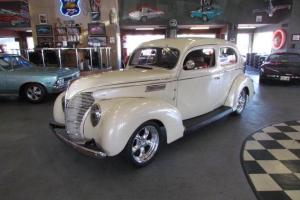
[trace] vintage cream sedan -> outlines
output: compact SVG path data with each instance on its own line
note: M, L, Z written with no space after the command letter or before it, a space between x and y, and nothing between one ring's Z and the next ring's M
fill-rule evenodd
M153 41L142 44L132 55L125 70L106 72L81 78L72 83L66 92L57 97L54 107L54 121L50 124L53 131L59 138L81 152L97 158L116 156L122 152L137 166L144 166L151 162L161 146L165 143L169 144L201 127L232 113L240 115L245 108L246 104L254 94L253 81L244 74L243 60L235 46L231 43L216 39L200 39L190 38L188 39L166 39Z

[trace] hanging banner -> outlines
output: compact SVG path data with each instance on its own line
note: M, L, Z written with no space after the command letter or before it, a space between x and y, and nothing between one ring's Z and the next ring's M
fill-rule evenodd
M81 10L80 6L79 3L80 5L80 0L60 0L61 2L61 6L60 10L63 15L71 17L78 16L80 14Z

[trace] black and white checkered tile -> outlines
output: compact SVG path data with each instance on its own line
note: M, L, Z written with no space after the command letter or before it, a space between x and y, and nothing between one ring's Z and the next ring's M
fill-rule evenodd
M243 146L241 158L243 168L255 194L259 200L300 200L300 121L291 121L270 126L261 130L247 138Z

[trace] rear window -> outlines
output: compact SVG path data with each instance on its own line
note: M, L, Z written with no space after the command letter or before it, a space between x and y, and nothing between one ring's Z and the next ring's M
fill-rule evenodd
M296 54L273 54L272 56L271 54L267 60L268 62L279 63L300 63L300 56Z

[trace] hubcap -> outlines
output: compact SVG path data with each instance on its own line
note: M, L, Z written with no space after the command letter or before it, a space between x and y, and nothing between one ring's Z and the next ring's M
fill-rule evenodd
M238 113L240 113L244 110L247 99L247 96L245 92L246 91L242 91L240 94L238 101L237 110Z
M27 91L27 97L32 100L35 101L39 100L40 99L42 95L42 91L39 87L35 86L30 86Z
M159 134L155 126L146 126L139 131L134 138L132 146L132 155L135 161L139 163L144 163L148 161L154 156L157 151L159 143Z

